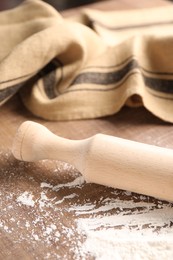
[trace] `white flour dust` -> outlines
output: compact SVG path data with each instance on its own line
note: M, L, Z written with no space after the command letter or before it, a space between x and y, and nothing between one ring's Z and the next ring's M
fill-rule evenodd
M24 205L31 206L33 207L35 203L35 201L33 199L33 195L30 193L26 191L20 195L16 200L17 202L22 204Z
M59 183L54 185L45 179L39 183L32 177L27 177L30 181L32 185L25 191L18 189L13 193L9 193L2 185L0 196L5 196L5 204L1 204L1 209L2 217L0 221L0 228L10 234L16 244L23 243L21 242L27 240L32 244L33 248L39 244L44 244L49 249L44 255L43 259L61 259L60 251L61 246L65 247L64 252L64 259L68 259L83 260L87 259L108 260L119 260L128 259L141 260L141 259L162 260L173 259L173 208L171 203L155 200L143 195L137 195L126 191L104 188L99 188L98 196L93 198L91 184L86 184L82 176L74 172L73 179L63 183ZM64 163L64 166L68 172L68 165ZM8 171L9 179L14 176L12 175ZM22 215L24 210L28 215ZM16 226L16 230L12 225L14 222ZM87 193L90 189L91 194ZM22 180L22 176L18 176Z
M141 196L141 201L137 202L133 200L122 200L118 198L119 191L114 191L114 195L118 196L115 198L106 198L102 201L102 205L98 208L96 204L88 203L87 202L83 205L77 204L69 205L66 211L73 212L76 217L77 230L79 234L84 234L86 237L86 241L81 246L81 254L84 255L89 253L97 259L134 259L136 256L136 259L153 259L167 259L173 257L173 246L172 242L173 236L173 231L170 227L170 222L173 215L173 209L169 204L164 206L161 201L157 205L153 202L142 201L147 198L145 196ZM53 204L60 204L65 200L77 197L77 194L73 193L57 201L49 199L43 190L40 194L40 198L38 201L40 209L47 207L53 207ZM71 187L79 186L84 184L84 180L81 176L69 183L54 186L47 183L41 183L40 187L54 190L58 190L64 187L73 188ZM34 206L33 195L27 192L25 192L17 198L17 201L29 206ZM53 224L45 228L42 236L50 236L55 229L56 231L56 226ZM57 231L54 235L58 240L61 234ZM116 214L109 214L112 209L117 209ZM33 236L35 240L39 240L38 236L34 234ZM144 227L148 225L148 229Z

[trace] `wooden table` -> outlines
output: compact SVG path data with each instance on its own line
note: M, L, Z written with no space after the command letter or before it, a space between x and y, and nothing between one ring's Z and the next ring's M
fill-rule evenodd
M80 174L71 166L62 162L45 160L37 163L27 163L16 161L11 154L10 150L15 132L20 124L26 120L33 120L46 126L55 133L61 136L72 139L83 139L99 132L164 147L173 148L172 134L173 126L160 120L143 108L133 108L124 107L120 112L113 116L92 120L87 120L63 122L50 122L35 117L27 111L21 102L18 94L0 108L1 128L0 126L0 139L1 148L0 153L0 223L0 259L93 259L122 259L117 257L116 252L122 252L119 242L114 256L112 255L114 242L122 233L116 236L119 229L127 233L127 240L125 246L127 253L132 252L128 259L133 259L135 252L128 251L128 236L141 235L142 230L146 230L146 238L150 232L159 235L160 230L165 230L165 236L161 235L161 241L173 232L171 217L173 211L172 204L147 197L98 185L85 183ZM93 8L105 10L139 8L170 4L169 2L158 0L147 1L127 0L109 1L93 4ZM110 232L105 234L105 238L112 234L112 240L99 239L107 228ZM169 250L164 248L167 257L173 255L173 248ZM70 15L81 8L64 12L64 16ZM130 216L136 217L136 222L130 222ZM155 234L148 237L152 239L155 244ZM127 214L127 223L122 222ZM161 213L169 211L170 216ZM96 250L92 243L98 245ZM141 246L135 251L143 250ZM106 254L108 258L100 258ZM150 218L147 219L146 210ZM158 216L163 216L158 221ZM114 221L110 222L113 216ZM118 222L121 216L122 221ZM117 215L119 217L116 224ZM145 221L141 222L144 217Z

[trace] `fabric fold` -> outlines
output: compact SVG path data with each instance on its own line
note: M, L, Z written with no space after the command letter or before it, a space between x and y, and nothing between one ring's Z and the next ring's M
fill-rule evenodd
M111 115L119 111L123 105L136 106L143 105L156 116L168 122L173 122L173 38L172 34L173 24L173 6L153 8L139 10L117 11L104 12L86 9L78 15L70 18L64 18L52 7L39 0L27 0L22 4L14 9L0 13L0 37L1 41L0 52L0 105L4 103L17 92L19 92L25 106L34 114L39 117L50 120L65 120L93 118Z

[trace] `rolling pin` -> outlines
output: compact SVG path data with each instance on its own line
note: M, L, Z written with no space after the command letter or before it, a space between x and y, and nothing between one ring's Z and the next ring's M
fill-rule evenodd
M102 134L97 134L89 138L82 140L71 140L60 137L54 134L42 125L31 121L25 121L19 128L14 139L12 150L14 157L19 160L28 161L35 161L45 159L51 159L58 160L70 163L81 172L87 182L95 183L147 195L166 200L173 201L173 150L150 145L115 137Z

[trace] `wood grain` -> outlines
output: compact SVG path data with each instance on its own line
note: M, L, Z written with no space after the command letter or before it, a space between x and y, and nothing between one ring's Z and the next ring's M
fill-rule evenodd
M72 211L67 210L74 205L88 205L95 204L96 208L103 205L103 201L108 198L116 201L117 198L123 202L124 199L129 200L140 201L141 197L135 194L128 195L120 190L116 190L104 186L92 184L82 183L77 186L70 186L66 185L82 175L71 166L58 161L43 161L35 163L19 162L11 155L11 148L13 139L16 131L20 124L26 120L32 120L44 125L56 134L69 139L82 139L98 133L102 133L164 147L173 148L172 136L173 126L160 120L147 111L143 108L133 108L124 107L120 112L113 116L92 120L87 120L63 122L49 122L35 117L25 109L18 94L4 105L0 110L1 125L0 138L1 151L0 152L0 218L0 259L16 260L21 259L82 259L81 246L86 237L77 231L76 221L81 217ZM159 0L146 1L128 0L120 0L118 1L106 1L102 3L94 4L93 8L97 8L106 10L119 9L141 8L150 6L170 4L168 2ZM33 196L30 202L34 201L34 206L28 206L19 202L22 194L27 195L25 192ZM161 204L163 208L173 206L167 202L162 202L146 196L143 201L154 203L156 208ZM117 214L118 210L115 205L115 207L106 214ZM77 12L77 9L64 13L64 16ZM92 255L85 256L85 259L94 259ZM171 229L171 221L165 225ZM44 187L44 183L50 184L49 188ZM145 227L151 228L150 222ZM103 216L106 212L100 212ZM65 185L60 187L60 183ZM73 193L75 197L71 197ZM162 229L162 226L157 228Z

